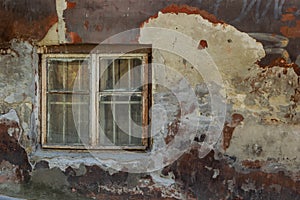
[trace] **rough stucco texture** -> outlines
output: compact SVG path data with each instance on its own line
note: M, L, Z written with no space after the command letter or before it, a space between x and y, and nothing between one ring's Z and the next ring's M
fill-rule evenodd
M151 43L154 49L168 46L167 42L161 41L162 34L156 31L149 31L149 27L156 27L172 29L185 34L197 41L207 41L202 51L207 51L216 64L221 74L225 86L227 106L227 116L233 116L227 118L223 132L223 141L226 140L225 145L220 143L215 150L224 153L223 155L234 160L232 164L237 171L249 172L254 169L263 173L285 173L292 176L293 181L298 181L300 163L297 154L299 154L299 134L298 117L299 113L298 106L298 95L299 79L295 65L287 63L282 59L263 68L254 63L265 55L262 47L245 34L240 33L228 25L216 24L212 25L196 15L159 13L157 17L150 20L144 24L141 30L140 42ZM193 78L186 76L192 86L201 83L202 79L198 77L196 72L192 69L188 69L178 57L156 50L153 56L155 62L162 62L167 66L172 66L183 75L189 70L194 71L186 74L193 74ZM191 181L191 187L198 192L197 181L203 179L202 175L194 175L189 171L202 171L185 167L177 168L185 163L193 163L195 158L187 156L181 157L182 161L178 161L175 165L177 176L186 181ZM179 39L172 38L173 43L169 49L175 48L174 45L185 46ZM168 72L164 78L160 71L153 75L168 81ZM244 199L257 198L248 194L241 195ZM209 170L218 174L220 170L208 167ZM172 77L172 85L179 85L179 82L175 83L176 78ZM185 21L189 21L190 28L186 27ZM210 195L215 192L208 190ZM257 185L253 189L258 191ZM210 69L207 65L205 71ZM258 180L253 180L255 185ZM296 185L298 192L300 187ZM207 73L201 71L202 75ZM246 189L241 189L247 193Z
M15 5L10 1L5 1L1 8L5 12L0 12L8 22L6 27L1 21L0 26L10 31L1 35L1 41L11 42L0 51L0 113L8 113L10 109L14 109L18 116L18 123L4 121L0 123L1 147L1 168L4 175L0 177L0 181L31 180L30 184L55 191L62 191L71 195L78 194L99 199L107 198L114 199L258 199L300 199L299 171L300 165L299 150L299 103L300 99L299 82L299 67L282 59L260 66L256 62L265 56L264 46L248 35L225 23L221 23L210 15L201 17L197 8L172 6L157 14L156 11L170 3L165 1L138 3L134 1L118 1L111 3L104 1L78 1L69 2L57 1L63 4L55 14L54 1L46 3L44 9L49 8L47 12L39 11L40 3L33 7L34 2ZM152 129L153 133L160 133L153 136L153 151L166 146L170 146L160 159L170 159L179 152L183 154L160 171L134 174L114 170L86 162L82 164L77 159L75 167L58 168L74 161L58 154L54 156L33 155L39 138L36 110L39 105L38 66L38 57L36 47L26 40L40 40L57 19L59 22L55 44L69 42L74 43L89 42L98 43L117 32L141 26L140 34L128 34L135 43L149 43L153 45L153 62L159 64L153 71L153 101L158 117L153 119L155 125ZM256 14L252 9L248 17L239 12L244 1L230 4L235 12L224 12L229 6L228 1L218 1L219 8L214 0L191 2L197 6L202 6L213 13L222 16L246 31L267 31L262 22L274 20L278 23L269 29L279 34L279 25L295 18L286 16L283 21L278 21L282 13L268 11ZM188 40L151 31L150 27L165 28L184 34ZM213 113L211 106L213 102L225 106L224 113ZM22 5L32 12L23 19L18 15L23 14ZM212 118L222 121L221 128L209 123ZM283 6L284 12L298 12L288 8L292 6L290 1ZM16 137L11 128L20 128L20 136ZM278 1L270 2L269 6L278 9ZM198 132L193 132L201 119L203 123ZM27 23L32 21L34 28L23 29ZM30 32L40 26L44 26L37 34ZM246 18L255 23L247 27ZM19 37L26 41L20 41L13 39ZM31 174L31 164L36 166ZM232 18L232 13L238 14L236 18ZM292 53L296 58L297 49ZM175 54L179 49L182 54ZM298 1L292 5L298 6ZM299 43L293 43L294 48ZM194 59L196 55L200 62ZM208 125L214 128L208 130ZM59 11L59 20L56 16ZM60 34L65 33L65 37Z
M300 4L298 0L266 1L249 1L215 0L196 1L182 0L177 0L167 1L163 0L137 1L133 0L129 1L118 0L113 2L97 1L74 0L72 6L64 12L66 24L67 32L76 33L83 42L90 43L98 43L117 33L129 30L129 29L138 28L140 24L152 16L154 16L159 12L172 4L183 5L185 4L208 12L213 14L220 20L233 25L240 30L244 32L254 33L271 33L279 35L283 35L291 40L286 48L294 61L299 54L299 34L297 30L299 18L298 12ZM132 35L131 40L136 41L136 35ZM172 10L176 12L177 8Z
M0 119L0 147L1 151L0 156L0 164L1 168L0 183L13 182L13 183L18 182L28 182L30 178L29 172L31 171L31 166L29 162L27 154L25 150L19 143L18 139L18 135L20 131L20 126L17 121L15 121L4 119Z
M18 38L28 40L34 40L38 41L42 39L46 34L50 27L57 21L57 17L55 5L55 0L48 0L42 1L38 0L22 1L5 0L0 2L0 16L1 20L0 27L1 31L0 36L0 43L8 44L12 39Z
M1 70L0 77L1 81L0 86L0 113L7 113L11 109L15 109L19 116L20 120L20 124L23 130L24 134L22 137L26 135L31 135L33 126L32 123L32 117L36 92L35 78L35 73L37 73L37 61L35 51L33 46L27 42L20 42L16 40L12 40L10 48L3 50L0 56Z

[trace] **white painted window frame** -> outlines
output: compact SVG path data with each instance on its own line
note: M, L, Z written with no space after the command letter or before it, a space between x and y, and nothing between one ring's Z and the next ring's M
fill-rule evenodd
M128 53L124 54L118 53L110 53L112 54L100 53L85 54L79 53L46 53L42 54L41 71L41 137L41 142L42 148L49 149L71 149L86 150L109 149L121 149L144 150L148 148L149 144L148 116L149 100L149 94L148 85L149 77L151 77L150 69L148 65L148 53ZM144 84L142 92L142 104L143 138L141 138L142 142L142 146L99 146L99 126L98 128L99 111L98 101L99 95L99 83L100 79L99 74L99 59L102 57L130 57L134 58L137 57L142 58L142 63L144 66L143 74ZM90 145L77 146L69 145L59 145L47 144L47 114L48 116L47 107L47 61L48 57L53 59L58 58L85 58L89 60L90 86L90 114L89 133L90 141Z

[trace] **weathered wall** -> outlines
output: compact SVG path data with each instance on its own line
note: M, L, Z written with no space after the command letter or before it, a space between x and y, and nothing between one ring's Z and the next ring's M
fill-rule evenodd
M80 37L80 41L91 43L102 41L114 34L134 28L138 28L141 23L150 17L156 15L156 13L173 4L183 5L184 4L195 7L213 14L219 19L233 25L241 31L253 33L270 33L284 36L290 39L290 42L286 48L294 61L299 54L299 35L298 31L299 11L300 2L296 0L286 1L288 0L275 1L277 0L260 1L252 0L248 1L216 0L208 0L204 1L200 0L191 1L187 0L163 1L165 0L145 1L125 1L119 0L112 3L108 3L104 1L90 1L78 0L73 2L72 6L64 12L67 31L75 33ZM164 11L177 11L170 7ZM132 36L131 40L135 40L136 36ZM198 12L194 10L188 12ZM67 37L72 36L68 33Z
M57 21L57 17L55 4L55 0L39 1L40 0L20 1L8 1L4 0L0 2L0 13L1 21L0 25L1 33L0 42L2 46L9 46L9 42L13 39L35 40L38 41L45 36L51 26Z
M29 40L39 41L43 38L51 27L52 35L58 34L61 42L67 40L71 42L99 43L114 34L134 28L138 28L141 23L158 12L171 4L184 4L207 11L215 15L219 19L233 25L242 31L253 33L269 33L286 36L290 41L286 48L294 62L299 54L299 1L295 0L275 0L261 1L251 0L247 1L217 0L195 1L183 0L163 1L165 0L147 1L124 1L120 0L112 2L75 0L66 2L62 0L32 1L23 1L3 0L1 3L1 21L0 26L3 31L1 37L1 43L7 45L11 39L16 38L31 39ZM136 36L132 36L131 40L136 40ZM166 10L172 10L172 7Z
M184 49L185 45L179 38L168 36L173 43L164 43L160 32L146 30L150 27L168 28L187 35L197 41L202 48L201 42L205 41L205 46L200 51L206 51L215 63L222 77L226 95L227 109L227 117L223 131L223 138L221 143L213 148L215 153L222 152L219 165L226 156L233 160L231 164L237 172L250 172L255 169L264 176L268 173L282 172L292 176L296 182L299 172L299 134L297 100L298 96L299 78L297 72L298 66L286 63L282 58L264 68L254 63L265 55L262 46L247 35L239 32L229 25L207 23L198 15L180 13L176 15L159 13L157 17L150 20L144 24L141 33L140 41L151 43L154 49L162 47L173 50L167 46L180 46L183 51L199 51L199 48ZM262 190L256 173L249 175L249 183L244 182L240 183L236 182L236 178L241 180L243 175L229 177L221 172L227 171L210 163L193 158L202 149L198 147L189 154L182 156L180 160L165 170L168 172L173 171L177 179L187 181L197 194L205 199L209 196L216 198L222 198L225 193L232 198L240 196L244 198L258 198L264 196L270 198L275 198L268 191L274 186L268 186ZM211 67L204 62L199 64L207 65L199 71L194 67L183 64L182 55L173 55L157 50L153 56L153 61L161 63L174 69L187 79L192 87L200 85L205 77L199 77L199 72L203 75L214 75L205 73L205 71L212 72ZM234 183L230 186L225 183L215 189L217 190L224 186L224 191L215 194L214 188L206 189L201 186L195 186L201 180L207 183L206 175L199 172L205 168L212 173L211 177L215 180L221 174L220 180ZM181 77L176 81L176 76L163 70L154 74L154 80L164 80L172 85L179 86ZM261 191L261 194L249 195L249 190ZM187 88L179 93L188 98ZM279 195L287 186L282 185L276 195ZM154 98L154 102L161 104L160 98ZM167 104L174 104L169 96ZM192 28L185 27L188 20ZM294 192L298 191L300 185L296 185ZM213 159L211 154L204 159ZM163 91L159 90L155 91L161 95ZM206 132L206 137L214 133ZM198 163L189 167L192 162ZM210 112L206 117L213 116ZM200 111L205 110L200 106ZM197 55L201 57L201 52ZM193 73L193 78L189 77Z
M127 198L142 199L300 199L299 167L300 169L299 146L299 67L288 60L295 61L299 53L299 1L233 1L229 0L189 1L82 1L57 1L1 1L0 14L4 20L0 21L0 27L4 30L1 35L0 66L0 112L4 114L14 109L19 116L0 121L1 145L1 170L0 183L28 182L31 174L30 188L20 189L18 194L34 190L36 196L47 187L52 191L64 191L74 199L78 193L95 198L123 199ZM150 43L153 47L153 111L152 116L153 152L159 152L150 156L155 166L155 159L160 158L169 164L161 171L134 174L115 170L101 164L89 154L79 154L36 151L39 134L39 97L38 60L37 47L45 45L72 43L99 43L116 33L142 27L124 34L120 34L118 40L127 43ZM175 31L184 35L165 35L163 30L151 32L151 27L162 28ZM220 106L218 113L213 112L212 103ZM196 7L170 5L171 3L188 4ZM114 162L121 158L117 156L109 159ZM256 32L250 36L236 29L246 32ZM10 187L1 185L1 192ZM32 173L27 155L34 169ZM258 38L262 45L249 36ZM165 147L166 153L161 157L161 152ZM214 16L197 8L209 11ZM265 55L265 51L268 57L259 62ZM210 124L214 119L218 124ZM104 159L108 158L110 154L105 154ZM280 58L271 62L274 57ZM261 34L266 32L274 35ZM222 127L217 126L221 121Z
M25 140L21 139L22 142L26 142L27 138L26 136L32 136L30 135L35 134L33 128L34 128L35 118L33 110L36 105L37 107L36 97L37 91L37 86L35 80L35 74L37 74L38 62L36 50L29 42L23 41L12 40L9 48L1 49L2 52L0 56L1 70L0 77L1 81L0 98L0 107L1 113L7 113L10 109L14 109L19 116L20 120L20 124L22 128L22 133L25 133L20 137L24 137Z

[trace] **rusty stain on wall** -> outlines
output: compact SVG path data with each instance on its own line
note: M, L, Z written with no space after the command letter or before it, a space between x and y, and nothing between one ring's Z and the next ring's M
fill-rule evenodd
M276 2L278 1L240 1L233 3L229 0L215 1L217 0L207 1L194 1L190 2L186 0L182 1L173 1L169 2L157 0L159 1L148 1L141 3L132 2L116 1L112 4L99 3L98 5L93 1L88 2L80 1L76 1L77 5L77 9L69 9L64 13L67 24L67 29L80 35L84 42L91 43L98 43L110 36L109 33L114 34L134 28L138 28L140 24L153 16L155 17L158 12L163 12L164 9L167 12L190 12L199 13L199 9L212 13L221 21L232 24L241 31L253 33L254 32L281 34L280 27L285 26L293 26L288 24L291 21L282 21L281 18L286 14L292 14L298 18L297 11L300 3L296 0ZM295 38L291 40L287 48L294 62L299 53L298 46L299 40ZM97 29L87 31L84 26L80 27L79 24L84 24L86 20L90 22L90 27L102 27L101 31L101 35L97 34ZM186 5L195 7L188 11ZM173 4L178 4L177 9ZM88 9L94 7L99 9ZM111 27L111 23L116 26ZM116 13L113 15L110 13ZM207 14L203 16L209 16Z
M244 119L244 118L241 114L235 113L232 116L231 122L230 123L226 122L224 125L223 132L223 147L225 151L230 145L230 141L232 137L232 135L236 126L238 126Z
M207 41L205 40L200 40L198 47L198 49L204 49L208 47Z
M282 26L280 29L281 33L285 36L291 38L296 38L300 37L300 30L299 32L300 26L300 20L295 21L296 23L296 25L291 27L287 26Z
M68 33L70 38L71 43L76 44L77 43L81 43L82 41L81 37L76 33L74 32L70 32Z
M237 172L230 162L233 163L235 158L228 157L220 158L217 161L214 156L214 152L212 152L202 159L197 158L198 152L198 148L194 148L189 152L185 153L182 157L171 165L165 168L162 173L167 174L173 172L177 181L182 183L186 188L192 190L198 199L223 199L221 198L230 199L257 199L261 198L266 199L278 199L278 197L285 199L297 199L299 195L300 184L298 180L293 180L282 172L276 173L266 173L259 171L258 162L251 163L244 161L245 168L251 169L249 173Z
M3 1L0 7L0 27L4 30L0 35L0 68L0 87L4 88L0 94L0 110L2 114L14 107L20 118L20 122L0 120L0 164L1 168L0 183L15 182L28 182L48 188L98 199L108 198L115 199L129 198L134 199L260 199L300 199L299 170L299 139L300 67L293 62L300 52L299 1L241 1L233 2L228 0L194 1L127 1L119 0L112 2L91 0L87 1L82 0L70 1L58 0L36 1ZM207 156L199 159L199 150L208 138L204 128L193 140L192 145L178 160L158 172L134 174L115 170L89 162L82 164L68 157L72 156L80 158L81 154L66 156L66 154L40 154L38 125L38 104L39 82L37 44L42 45L99 43L108 37L131 28L145 28L154 26L172 29L188 35L198 42L195 51L207 51L218 66L223 78L226 91L227 117L223 128L222 137ZM180 129L179 114L188 114L195 109L194 105L185 105L164 88L155 85L155 80L161 79L179 91L181 95L187 98L186 88L182 87L182 81L165 68L160 68L154 80L154 101L167 110L167 122L160 127L161 138L154 140L154 148L164 145L169 145L177 137L185 134L188 129ZM188 61L175 55L155 49L156 42L153 42L153 61L170 66L188 79L199 101L202 117L212 117L209 107L211 101L209 92L203 87L203 78ZM268 40L262 45L245 33L240 32L235 28L247 32L282 34L288 38L289 42L284 41L278 46L290 53L291 61L280 55L262 65L259 61L265 54L263 48L268 49ZM133 32L129 41L137 43L154 38ZM19 127L25 132L20 136L15 132ZM76 162L76 167L70 165ZM272 37L276 40L280 37Z
M67 1L67 9L71 9L76 7L76 2Z
M15 176L13 182L28 182L30 178L31 165L30 165L27 154L25 150L19 143L19 137L18 133L20 132L20 126L18 122L5 119L1 119L0 122L0 160L0 165L2 169L1 177L0 183L4 183L7 181L4 179L10 180L9 173L7 176L7 170L12 170L13 170L15 174L10 176ZM2 170L5 169L6 167L6 170Z
M2 30L0 39L0 43L7 43L13 39L17 38L25 40L33 40L38 41L44 37L49 29L53 24L57 22L58 18L56 14L55 7L55 0L47 0L42 2L38 0L28 1L29 2L21 1L16 2L14 1L5 1L1 3L0 10L0 18L1 16L0 29Z

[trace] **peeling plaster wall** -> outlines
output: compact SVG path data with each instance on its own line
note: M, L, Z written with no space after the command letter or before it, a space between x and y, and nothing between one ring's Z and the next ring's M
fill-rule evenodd
M234 28L228 25L214 24L201 19L200 15L188 15L184 13L172 14L165 14L159 13L157 18L151 19L142 27L153 27L169 28L185 34L197 41L206 41L206 45L205 49L215 62L221 74L225 88L226 94L228 117L234 113L240 113L243 117L243 123L234 130L232 140L229 147L225 152L226 155L235 157L241 162L245 160L258 160L263 163L263 170L269 172L283 170L298 174L300 166L298 154L299 154L299 109L298 105L299 87L299 77L295 70L298 66L286 63L283 59L269 67L263 68L254 63L262 58L266 55L261 45L247 35L239 32ZM203 81L198 72L184 65L180 56L169 55L164 52L158 53L159 49L153 56L154 63L163 61L163 65L170 66L177 71L187 79L192 87L196 90L195 86ZM161 79L169 81L170 85L180 85L179 81L171 74L163 71L163 76L161 72L153 73L159 77L154 77L154 80ZM151 35L143 32L142 28L140 41L152 43L154 50L156 46L155 41L162 42L159 39L160 35L155 33ZM177 45L183 48L184 44L173 42ZM161 105L159 98L154 98L154 102L157 101ZM190 29L184 25L189 21ZM174 106L174 102L170 101L167 103ZM155 91L160 94L164 92L160 90ZM168 119L172 121L172 119L177 113ZM222 151L222 147L216 147ZM181 94L187 97L186 93ZM189 76L193 74L192 78Z
M277 66L265 69L257 67L251 68L248 75L244 78L238 77L234 83L235 89L231 95L236 94L230 99L233 111L241 113L245 118L243 126L238 126L234 132L231 144L226 153L231 156L235 156L240 160L258 160L264 162L266 170L285 169L295 173L299 173L300 161L298 154L300 153L299 144L299 104L297 99L299 84L299 77L292 68L284 68ZM270 167L273 165L279 165L275 167Z
M235 27L244 32L255 33L269 33L277 35L282 35L288 38L290 42L286 47L281 49L287 49L294 62L299 54L299 35L297 32L299 17L299 1L295 0L283 0L257 1L253 0L243 1L221 0L199 0L195 1L183 0L177 0L167 1L163 0L137 1L128 1L118 0L111 3L104 1L96 1L74 0L72 6L65 11L65 19L68 32L75 32L83 42L90 43L99 43L112 35L120 32L139 27L142 22L155 15L160 11L173 4L191 6L195 8L192 12L196 12L197 9L205 10L214 15L219 19ZM133 32L132 40L136 43L136 36Z
M9 46L11 40L16 39L20 39L38 41L42 39L53 24L57 22L57 17L56 13L55 0L46 0L42 1L38 0L24 1L2 0L0 2L0 15L1 19L0 28L2 30L0 36L0 40L1 46Z
M36 52L36 48L29 44L31 43L14 40L11 43L10 48L2 50L2 54L0 56L1 73L0 74L1 85L0 94L0 103L1 113L7 113L11 109L15 109L20 119L20 124L23 130L22 141L26 144L26 146L30 147L27 137L32 138L32 133L36 137L33 131L36 125L34 120L33 110L37 103L35 98L36 92L35 74L37 73L38 61Z
M54 24L52 26L48 31L46 35L44 36L42 40L38 42L38 45L42 46L43 45L54 45L66 43L66 27L63 15L64 11L67 7L67 2L63 0L56 0L55 2L57 18L58 18L57 22Z
M257 61L263 58L267 52L268 44L261 44L247 34L239 31L235 27L226 24L207 13L187 6L170 6L155 14L160 9L170 4L165 1L138 3L130 1L110 3L99 1L71 1L57 0L44 3L51 9L43 15L28 14L25 23L34 22L34 31L40 26L44 27L36 35L23 29L18 18L8 24L12 34L2 34L3 47L0 51L0 112L3 114L14 108L19 118L18 126L22 129L20 138L15 139L7 122L0 121L3 138L1 142L15 145L17 151L12 151L11 159L2 156L0 165L5 173L0 178L0 182L11 181L18 182L21 174L21 181L28 181L30 173L32 188L42 185L53 190L61 190L72 196L77 193L98 199L108 198L157 199L252 199L265 198L276 199L280 194L283 199L300 198L299 173L300 163L299 150L299 103L300 99L299 82L299 67L284 60L278 60L260 67ZM183 154L161 170L149 173L131 173L114 170L92 159L90 154L48 152L35 151L39 140L39 94L38 57L37 50L38 46L72 43L98 43L115 33L141 26L140 33L132 31L124 40L129 43L149 43L153 45L152 62L158 66L153 68L153 124L152 131L154 135L152 151L167 147L166 155L157 154L157 158L168 160L179 152ZM190 3L210 11L246 31L266 31L265 20L274 20L278 23L269 29L279 34L283 30L284 35L297 42L297 35L287 35L287 27L279 30L279 25L297 20L298 2L288 2L282 1L285 5L278 5L278 1L271 2L270 6L274 6L274 13L268 10L261 13L243 2L215 1L194 1ZM164 36L156 32L146 31L149 27L164 28L176 31L195 41L191 48L186 48L186 42L170 35L168 40L159 40ZM212 125L210 120L218 117L218 113L213 112L211 106L213 101L226 105L222 127ZM172 48L201 57L203 61L195 64L203 66L199 72L191 60L167 51ZM1 8L7 16L15 15L16 10L11 1L6 1ZM102 159L110 159L112 163L124 158L116 156L111 159L111 153L102 154ZM214 82L218 77L212 72L215 65L223 82ZM246 19L256 22L250 26L244 23ZM208 149L208 155L200 153L202 147ZM240 6L244 10L248 15L237 12ZM29 3L28 8L43 7L38 3L36 7ZM236 18L226 9L233 8ZM287 49L300 45L295 41ZM26 157L29 156L33 169L33 173ZM295 18L282 15L292 13ZM297 51L293 50L292 55L294 59ZM15 157L23 164L16 163ZM152 5L147 12L145 7ZM207 84L214 90L210 92ZM209 142L216 139L217 144ZM155 158L151 164L156 165ZM18 169L25 170L19 174ZM194 133L195 127L200 128ZM261 6L266 6L265 1ZM183 143L178 138L184 139Z
M153 76L154 106L162 106L165 110L167 120L159 118L159 121L166 121L161 131L162 135L168 139L172 135L177 134L178 130L174 130L174 124L180 122L187 114L189 119L186 126L191 127L198 126L197 135L192 128L184 130L184 134L190 134L190 137L204 137L217 138L220 136L216 130L207 130L209 126L214 126L209 123L200 128L204 122L223 114L214 113L211 109L212 103L211 98L221 98L219 104L216 99L213 99L221 109L226 109L225 103L231 99L236 98L237 94L227 93L236 87L233 83L236 77L242 77L248 75L248 69L256 66L255 62L261 59L265 54L262 45L246 34L238 31L232 26L220 23L212 23L197 14L175 13L158 13L158 16L144 23L141 29L141 35L139 39L140 43L148 43L152 44L153 50L153 64L164 65L154 69ZM200 62L196 62L196 66L191 65L195 57L185 57L184 52L190 52L192 51L197 52L196 56L201 58ZM162 37L164 29L173 30L180 34L173 36L171 31L166 38ZM192 102L195 97L198 109L193 109L191 105L184 105ZM185 45L188 39L194 40L196 46ZM206 88L208 84L215 84L214 88L221 88L219 92L218 89ZM179 54L174 54L176 48L180 48ZM161 28L151 32L152 27ZM200 44L205 41L206 46L203 48ZM229 108L227 111L229 115L233 111ZM197 121L201 118L201 122L197 126ZM204 61L212 59L211 63ZM221 80L217 83L218 75ZM225 110L222 117L226 117ZM188 27L186 24L187 20L189 23ZM193 111L197 113L190 115ZM167 87L170 91L165 91ZM228 104L230 108L233 105Z

